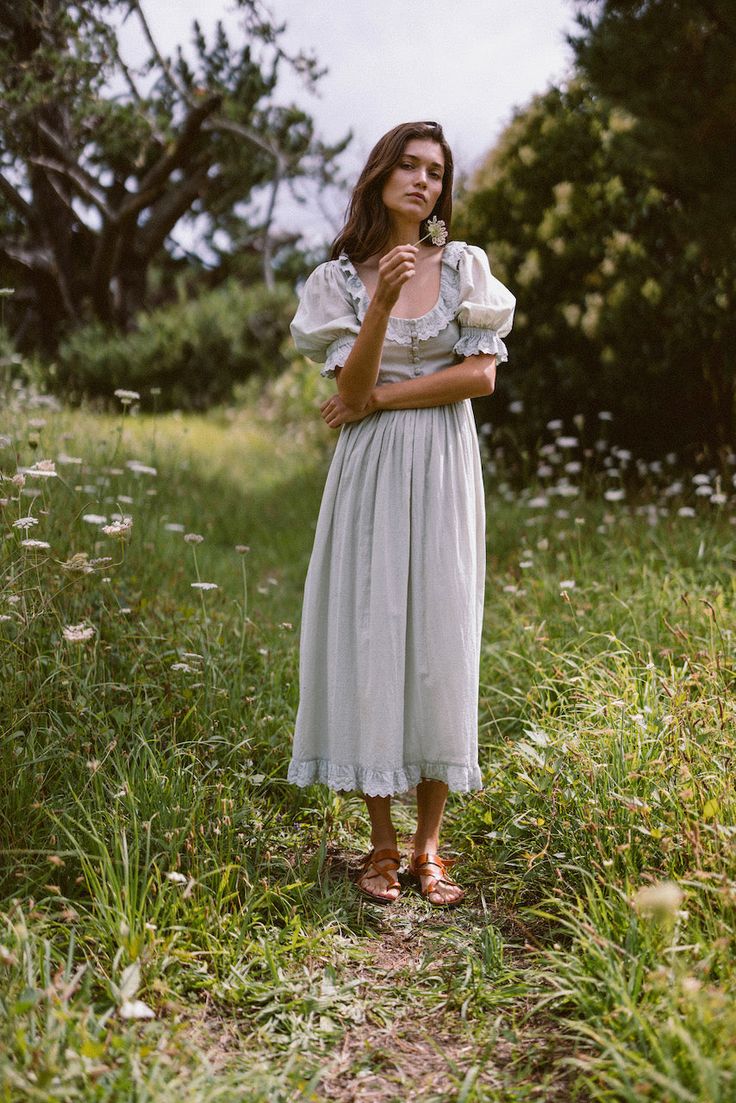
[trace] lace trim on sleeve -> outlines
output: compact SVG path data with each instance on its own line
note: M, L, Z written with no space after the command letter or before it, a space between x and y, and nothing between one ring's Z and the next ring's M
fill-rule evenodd
M332 378L336 374L335 369L339 366L343 366L354 345L356 339L356 335L343 335L334 340L327 348L325 363L320 371L320 375Z
M454 352L463 358L480 353L495 354L497 358L497 365L508 360L507 349L503 341L498 335L496 331L483 327L464 326L460 325L460 336L454 347Z

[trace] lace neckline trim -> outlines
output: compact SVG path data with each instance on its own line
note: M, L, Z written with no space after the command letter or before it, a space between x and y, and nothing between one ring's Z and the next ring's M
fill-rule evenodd
M440 333L457 312L459 283L458 262L465 246L465 242L451 241L445 245L440 264L440 286L438 298L435 304L428 312L416 318L405 318L390 316L387 327L386 339L402 345L410 345L414 339L425 340ZM347 253L341 253L336 262L345 278L346 288L355 305L357 319L362 322L370 301L367 291Z

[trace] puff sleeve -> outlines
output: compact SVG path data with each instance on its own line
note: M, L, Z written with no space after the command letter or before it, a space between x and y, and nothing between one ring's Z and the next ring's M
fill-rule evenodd
M353 347L360 328L354 306L345 286L345 279L335 262L325 262L314 269L305 283L297 311L290 325L291 335L298 350L308 358L323 365L320 374L327 377L334 377L336 367L343 365Z
M454 347L455 353L464 358L479 353L496 354L497 364L508 360L507 350L502 338L511 331L516 301L515 297L491 272L486 252L478 246L466 245L458 266L460 281L460 302L456 315L460 330L460 337Z

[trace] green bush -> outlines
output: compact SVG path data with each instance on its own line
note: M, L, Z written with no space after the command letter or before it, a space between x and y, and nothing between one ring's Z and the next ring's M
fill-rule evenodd
M256 374L266 378L277 375L288 365L282 349L297 302L291 289L281 284L271 291L261 284L246 288L230 279L224 285L193 300L178 302L138 316L135 330L124 335L96 322L74 331L60 346L57 363L51 373L49 386L62 393L67 401L111 395L117 387L139 391L143 408L153 407L152 387L161 389L156 401L157 409L202 409L231 398L234 385Z

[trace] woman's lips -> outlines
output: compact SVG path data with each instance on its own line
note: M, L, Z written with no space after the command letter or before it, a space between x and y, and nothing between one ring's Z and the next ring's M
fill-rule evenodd
M418 193L409 193L409 197L412 198L418 199L422 202L426 201L424 196Z

